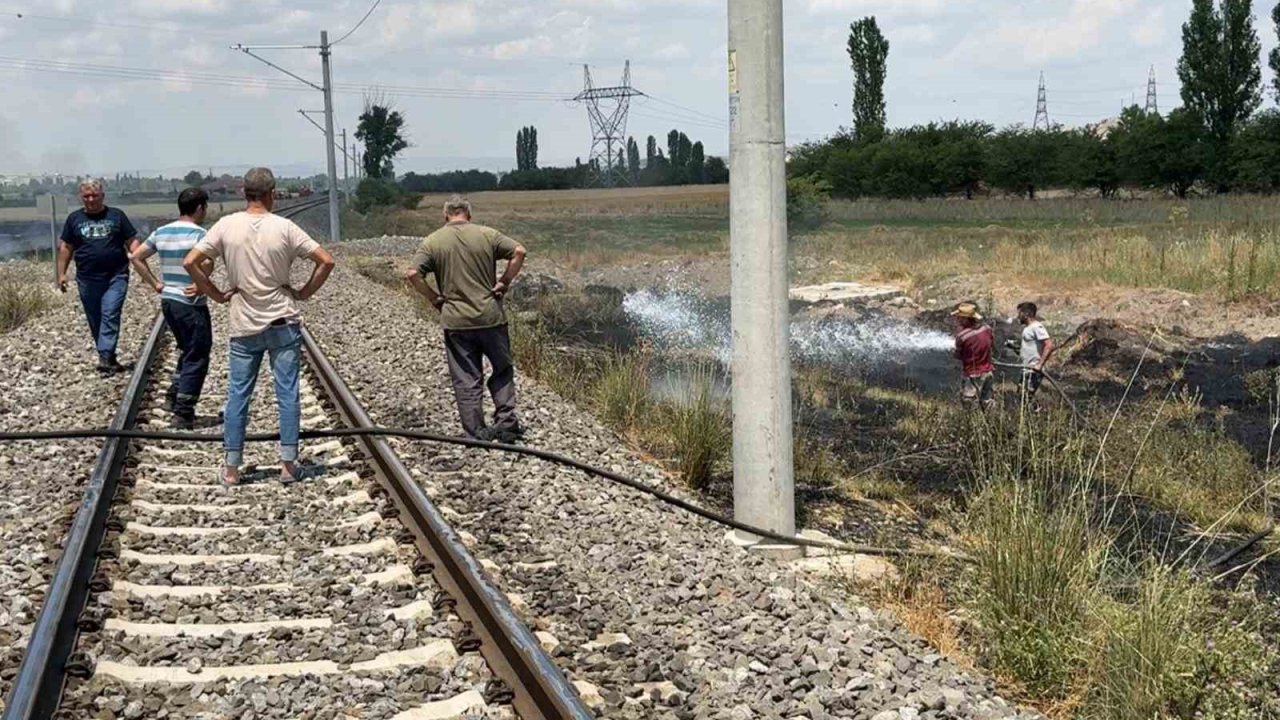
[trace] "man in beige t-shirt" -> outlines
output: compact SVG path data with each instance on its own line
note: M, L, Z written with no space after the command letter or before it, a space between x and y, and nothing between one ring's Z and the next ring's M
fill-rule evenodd
M220 219L187 256L183 264L199 289L218 304L230 303L229 377L224 426L225 463L222 478L227 485L238 484L250 404L264 353L269 355L275 386L279 416L282 481L295 481L299 439L300 413L301 314L296 302L308 300L325 283L334 266L334 258L292 221L273 214L275 180L269 168L253 168L244 177L245 210ZM215 286L201 264L205 259L222 259L231 290L224 292ZM307 257L315 264L309 281L299 290L291 286L290 275L294 260Z
M462 426L469 438L511 443L522 434L516 414L515 380L506 318L502 299L524 264L525 247L495 229L471 223L471 205L464 197L455 194L444 204L445 225L425 239L404 278L441 312L440 322L444 330L447 359ZM487 385L495 406L493 426L485 427L482 403L485 382L483 363L487 358L492 369ZM498 260L508 261L502 277L498 278L496 268ZM426 276L435 276L439 294L424 281Z

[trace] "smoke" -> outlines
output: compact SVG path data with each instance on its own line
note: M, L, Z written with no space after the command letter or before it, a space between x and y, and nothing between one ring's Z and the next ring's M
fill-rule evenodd
M40 166L40 172L46 172L73 175L87 171L88 163L85 156L79 147L71 146L61 146L48 149L41 153Z
M19 174L27 172L30 168L30 164L25 154L17 124L4 115L0 113L0 174Z

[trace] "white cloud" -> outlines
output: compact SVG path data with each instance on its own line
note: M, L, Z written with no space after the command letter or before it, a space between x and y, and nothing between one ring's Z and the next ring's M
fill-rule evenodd
M125 95L119 82L103 81L92 85L81 85L77 87L70 97L68 105L74 110L87 111L98 111L123 105L125 101ZM94 113L88 112L85 117L92 117ZM98 118L94 117L90 122L97 122Z
M808 0L807 8L810 13L881 14L887 15L912 13L919 14L935 14L948 9L954 9L959 5L968 4L959 0Z
M25 152L25 145L22 141L21 133L16 123L5 115L0 114L0 173L14 174L26 171L29 167Z
M200 14L205 15L216 15L224 13L228 8L227 0L132 0L131 5L132 10L142 15Z
M1013 60L1035 63L1043 63L1076 58L1085 51L1096 48L1107 34L1115 30L1119 21L1142 7L1138 0L1071 0L1063 12L1037 16L1004 19L989 31L978 29L956 48L949 59L956 61L978 57L987 60L1006 62Z
M688 48L684 43L677 42L664 45L654 50L652 56L657 59L670 61L687 59L690 55Z

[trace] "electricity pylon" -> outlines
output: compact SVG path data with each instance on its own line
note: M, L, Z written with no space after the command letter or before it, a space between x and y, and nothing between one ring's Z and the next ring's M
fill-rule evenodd
M626 145L626 131L631 97L646 95L630 86L630 64L627 60L621 85L609 87L594 87L589 65L584 65L585 89L575 97L573 101L583 103L587 109L592 131L592 143L588 163L592 175L591 184L596 186L611 187L620 184L629 184L631 180L624 162L619 161L618 154Z

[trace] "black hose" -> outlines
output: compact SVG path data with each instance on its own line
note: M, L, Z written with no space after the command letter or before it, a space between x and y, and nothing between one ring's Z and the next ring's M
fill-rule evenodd
M372 436L395 437L497 451L533 457L568 467L621 484L649 495L661 501L726 527L786 544L850 553L898 557L920 557L971 561L968 557L960 553L901 548L890 548L819 541L797 536L789 536L746 524L703 508L644 483L607 470L594 467L565 456L531 447L489 442L410 429L370 427L300 431L300 439L310 439ZM75 429L69 430L33 431L0 433L0 442L40 440L61 440L115 438L193 442L222 442L222 435L180 432L98 429ZM256 442L279 441L279 432L247 435L246 441Z
M1076 421L1083 423L1082 419L1075 404L1070 398L1054 377L1041 368L1033 368L1020 364L993 361L994 366L1003 368L1020 370L1024 372L1029 372L1038 374L1044 377L1050 384L1061 396L1068 405Z

